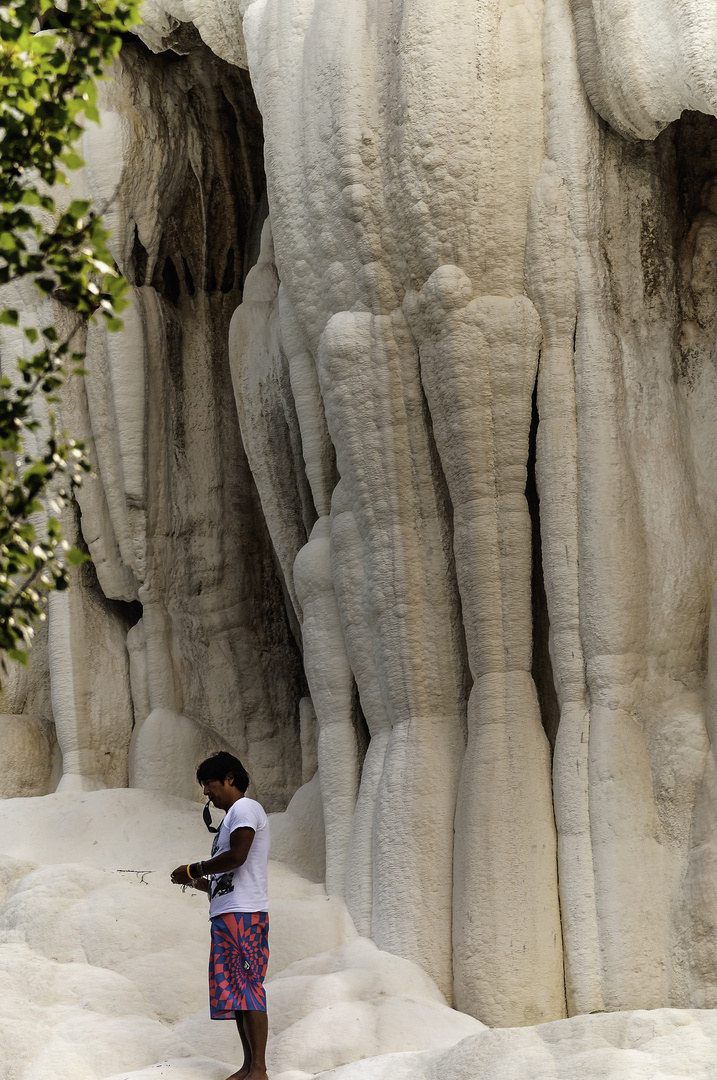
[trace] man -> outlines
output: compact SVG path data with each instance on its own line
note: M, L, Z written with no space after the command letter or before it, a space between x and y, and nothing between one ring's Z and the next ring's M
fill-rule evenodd
M212 1019L235 1019L244 1051L244 1064L226 1080L268 1080L265 1057L268 1030L264 982L268 961L268 860L270 839L268 818L260 804L245 795L250 780L240 761L231 754L221 752L203 762L196 772L206 797L217 809L227 811L214 839L211 858L207 861L177 867L171 874L172 882L179 885L190 884L208 893L210 899L211 947L209 969L210 1011Z

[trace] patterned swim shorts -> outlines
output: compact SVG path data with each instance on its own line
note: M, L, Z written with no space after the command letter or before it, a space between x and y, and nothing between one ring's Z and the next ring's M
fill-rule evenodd
M266 1011L266 996L263 984L269 959L268 932L268 912L254 912L248 913L232 912L211 918L211 948L209 964L209 983L210 1011L212 1019L234 1019L235 1011Z

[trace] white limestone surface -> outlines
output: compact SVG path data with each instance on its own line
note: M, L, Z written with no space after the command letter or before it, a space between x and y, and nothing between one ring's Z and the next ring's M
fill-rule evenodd
M201 37L218 57L246 68L246 48L243 37L242 20L246 0L236 3L231 0L220 0L212 4L196 0L144 0L141 11L142 22L135 31L153 51L161 51L168 48L182 49L181 24L193 25L200 33Z
M125 1076L167 1060L163 1068L188 1077L224 1077L239 1048L234 1025L211 1023L206 1006L207 909L204 895L171 886L168 873L176 864L202 855L211 843L196 803L140 790L114 789L96 792L64 793L29 799L8 799L0 803L0 966L4 989L0 999L0 1069L5 1080L27 1080L48 1071L55 1080L94 1080L116 1074ZM342 901L278 862L270 862L271 954L268 985L271 1020L270 1058L273 1072L285 1072L285 1063L299 1062L314 1073L372 1053L448 1046L482 1025L451 1010L427 975L410 963L381 953L372 942L358 937ZM310 812L305 805L297 816L300 825ZM280 827L282 814L271 818Z
M238 1039L234 1025L210 1022L206 1005L207 912L205 896L171 886L167 873L177 862L200 855L210 842L195 803L142 790L112 790L4 800L0 805L0 1071L5 1080L77 1080L132 1080L144 1076L173 1080L221 1080L237 1066ZM280 863L270 863L272 961L267 988L270 1028L268 1057L271 1080L306 1080L329 1076L347 1080L613 1080L714 1079L717 1075L717 1012L688 1010L601 1014L519 1029L489 1029L468 1015L450 1009L432 979L412 962L380 951L370 940L356 936L342 902Z
M714 60L717 43L717 9L711 0L570 0L574 17L582 77L594 107L618 130L634 137L651 139L686 109L712 114L717 113L717 83Z
M432 1080L446 1078L450 1080L674 1080L678 1077L688 1077L692 1080L712 1080L717 1074L714 1051L717 1034L717 1014L713 1011L665 1010L583 1016L528 1028L489 1030L466 1039L448 1051L437 1053L398 1054L356 1063L322 1074L323 1080ZM300 1080L299 1075L287 1074L271 1080Z

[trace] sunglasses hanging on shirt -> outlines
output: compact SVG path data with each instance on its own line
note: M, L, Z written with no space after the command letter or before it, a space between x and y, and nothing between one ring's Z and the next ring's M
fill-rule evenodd
M216 833L219 831L217 827L213 827L211 815L209 807L209 802L208 800L203 810L203 819L205 824L207 828L210 833Z

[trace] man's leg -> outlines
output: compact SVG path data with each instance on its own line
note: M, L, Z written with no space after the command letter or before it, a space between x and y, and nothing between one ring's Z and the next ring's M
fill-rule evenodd
M268 1080L265 1057L268 1032L268 1021L266 1011L248 1010L242 1013L245 1034L250 1048L251 1058L251 1066L245 1080Z
M268 1080L266 1068L265 1055L268 1032L268 1024L266 1012L255 1010L237 1011L235 1013L236 1024L242 1043L244 1054L244 1062L241 1068L226 1080Z
M244 1054L244 1062L240 1069L226 1080L245 1080L250 1070L252 1062L252 1054L250 1045L245 1030L243 1017L245 1013L236 1009L235 1014L236 1025L240 1036Z

